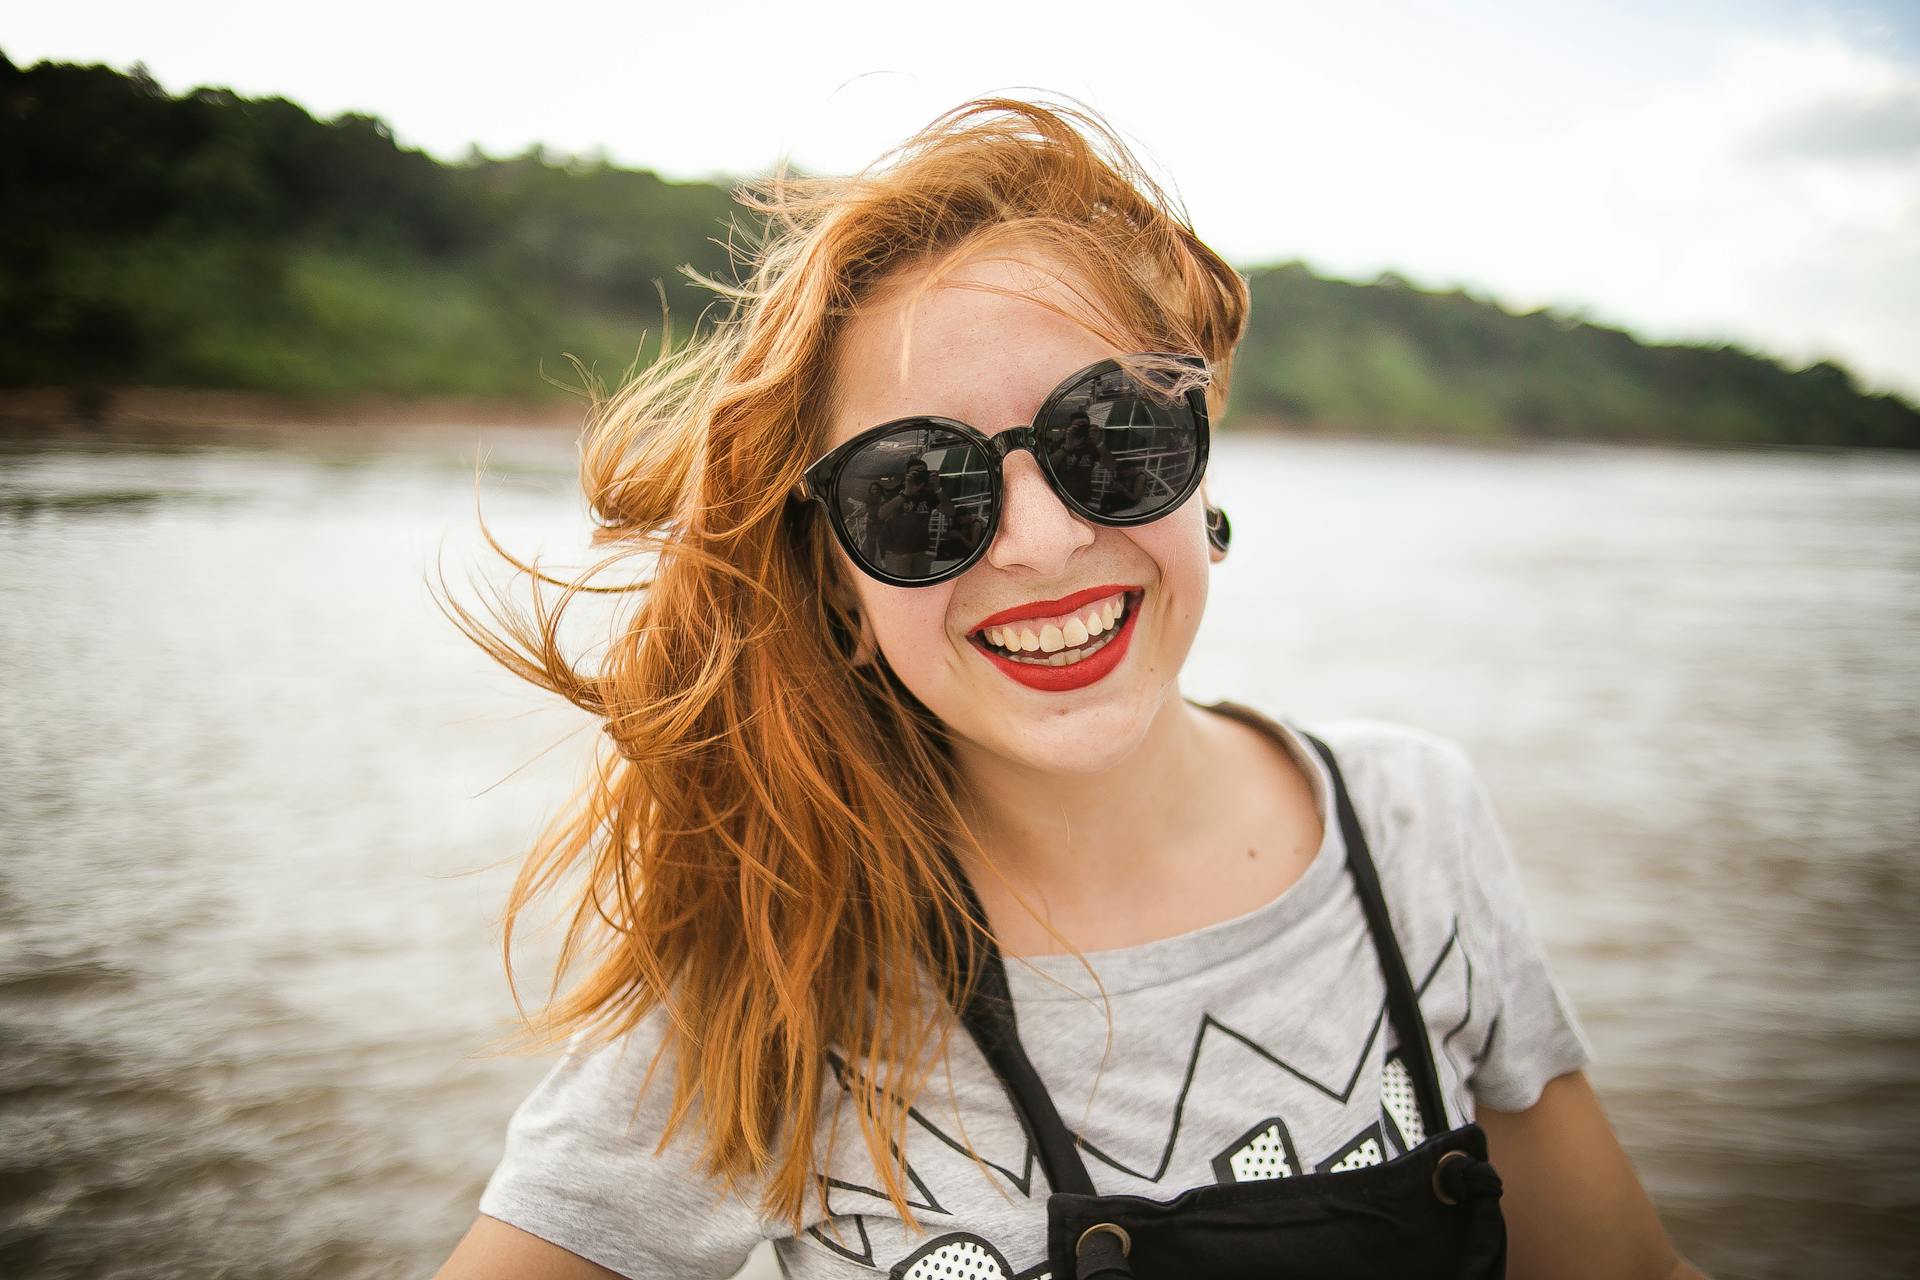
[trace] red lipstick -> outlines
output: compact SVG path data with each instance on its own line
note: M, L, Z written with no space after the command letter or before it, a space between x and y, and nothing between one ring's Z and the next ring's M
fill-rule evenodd
M1069 612L1084 604L1103 599L1122 592L1140 594L1141 587L1122 584L1108 584L1078 591L1056 600L1034 601L993 614L975 624L967 634L971 636L988 627L1031 618L1055 616Z
M1023 685L1044 692L1066 692L1089 686L1112 672L1125 656L1144 595L1139 589L1124 589L1128 591L1126 612L1110 640L1090 656L1068 665L1057 667L1041 664L1019 662L999 653L977 636L972 639L973 647L1003 674ZM1041 606L1023 607L1027 612L1011 611L988 620L994 623L1059 612L1058 602L1044 602ZM1092 593L1079 593L1064 599L1083 602L1124 588L1103 586ZM1071 609L1074 605L1070 603L1061 607Z

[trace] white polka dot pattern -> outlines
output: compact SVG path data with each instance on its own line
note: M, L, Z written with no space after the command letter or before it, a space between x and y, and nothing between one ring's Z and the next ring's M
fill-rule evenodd
M1327 1172L1345 1172L1364 1167L1384 1163L1384 1157L1379 1141L1373 1137L1369 1137L1328 1167Z
M943 1238L918 1255L907 1266L895 1273L903 1280L1011 1280L1011 1273L1005 1258L990 1245L974 1236L959 1235Z
M1228 1159L1234 1181L1242 1182L1294 1176L1297 1171L1290 1163L1287 1149L1282 1139L1279 1126L1277 1122L1259 1131L1254 1137L1231 1154Z
M1222 1185L1298 1175L1303 1169L1284 1120L1278 1116L1269 1116L1254 1125L1213 1158L1212 1165L1216 1181Z
M1381 1084L1381 1096L1383 1108L1402 1141L1403 1147L1410 1150L1425 1140L1424 1126L1419 1111L1410 1073L1404 1061L1396 1055L1388 1058L1383 1068Z

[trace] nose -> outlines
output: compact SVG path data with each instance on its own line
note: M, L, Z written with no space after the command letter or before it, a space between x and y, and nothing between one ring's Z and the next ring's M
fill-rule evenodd
M1026 569L1041 577L1059 577L1074 554L1095 540L1095 529L1069 511L1047 481L1036 459L1025 449L1007 455L1002 464L1002 505L997 532L984 558L998 569Z

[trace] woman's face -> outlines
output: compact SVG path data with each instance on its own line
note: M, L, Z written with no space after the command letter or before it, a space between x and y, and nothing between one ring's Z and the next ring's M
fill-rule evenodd
M856 592L866 645L876 645L903 684L948 726L963 756L972 748L1056 774L1094 774L1110 767L1136 748L1160 709L1178 694L1176 680L1200 622L1207 594L1209 559L1200 493L1157 522L1124 529L1093 525L1070 512L1047 484L1032 453L1018 450L1004 462L1001 518L992 544L967 572L932 587L898 589L859 572L835 543L841 571ZM1031 422L1046 395L1070 374L1118 352L1078 325L1031 301L953 284L968 280L1043 296L1072 312L1074 294L1030 260L973 261L920 299L909 316L898 288L889 288L849 326L836 353L841 388L827 449L889 419L916 414L954 417L992 436ZM1034 688L1008 674L972 634L991 615L1108 586L1126 589L1132 621L1120 662L1083 687L1056 691ZM918 271L890 283L918 280Z

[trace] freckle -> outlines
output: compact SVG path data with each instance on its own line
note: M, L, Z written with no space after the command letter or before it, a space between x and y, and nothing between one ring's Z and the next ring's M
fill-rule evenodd
M1251 859L1257 856L1256 849L1250 848L1247 851L1247 856Z

